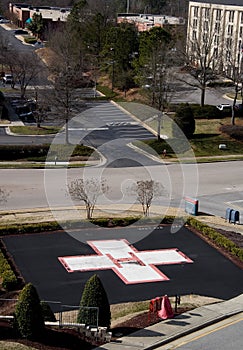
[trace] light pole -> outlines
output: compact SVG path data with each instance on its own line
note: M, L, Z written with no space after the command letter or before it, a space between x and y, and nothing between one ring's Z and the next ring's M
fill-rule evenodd
M115 52L114 48L110 48L110 52L111 50L113 54L112 63L112 91L113 93L114 85L114 62L115 64L114 58Z
M158 122L157 137L158 141L160 141L161 124L162 119L163 115L163 112L159 112L161 113L158 113Z

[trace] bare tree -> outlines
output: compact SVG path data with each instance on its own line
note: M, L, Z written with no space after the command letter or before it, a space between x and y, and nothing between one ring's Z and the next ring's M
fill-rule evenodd
M21 94L21 98L25 98L26 90L30 83L35 81L38 76L42 70L42 66L40 60L34 52L28 54L14 50L10 50L6 52L6 64L8 68L13 76L13 84L19 83L20 87Z
M55 33L50 39L50 44L53 54L49 67L53 77L54 88L53 91L53 105L54 105L65 122L66 128L65 136L67 145L69 143L68 126L68 122L71 116L71 112L76 103L74 96L76 88L82 86L84 78L83 71L83 60L82 43L77 41L75 37L72 34L71 29L67 26L64 31Z
M149 212L152 202L154 198L162 196L164 193L164 188L162 184L158 182L156 182L152 180L138 180L135 185L132 186L131 191L133 194L134 192L137 197L138 202L142 205L143 215L145 216L149 216Z
M72 181L68 187L68 191L70 195L74 200L83 201L85 205L86 209L86 213L87 219L91 219L93 214L93 212L99 196L108 192L109 188L107 184L105 179L91 178L89 179L77 179Z
M222 66L221 53L217 44L221 41L222 33L220 25L220 20L219 18L215 24L210 6L209 8L204 8L199 18L194 18L192 23L189 22L186 53L185 54L188 71L193 78L195 78L196 82L189 82L183 79L183 81L192 86L197 87L201 90L201 106L204 106L205 100L205 94L208 83L216 78L219 73L222 72Z
M224 72L225 70L225 76L233 82L234 86L234 97L232 107L231 125L235 125L236 108L236 104L238 97L239 93L243 104L243 91L242 87L243 81L243 56L241 43L240 41L240 46L238 49L238 54L236 57L232 57L231 52L231 50L228 51L227 60L225 63ZM231 43L229 42L230 46L232 45L232 41Z

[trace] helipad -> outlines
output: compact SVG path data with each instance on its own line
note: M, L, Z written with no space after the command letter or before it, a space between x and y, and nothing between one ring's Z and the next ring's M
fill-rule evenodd
M168 249L162 249L150 251L137 251L129 242L124 239L118 239L114 240L87 241L88 243L98 255L90 255L59 257L59 260L68 272L80 271L103 270L112 269L121 279L126 284L130 284L162 281L169 280L167 276L157 269L155 265L162 265L177 264L190 263L194 262L176 248Z

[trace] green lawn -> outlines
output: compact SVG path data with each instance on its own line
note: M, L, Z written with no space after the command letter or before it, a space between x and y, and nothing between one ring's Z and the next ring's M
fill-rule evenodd
M172 119L165 117L161 129L161 137L164 134L168 136L167 140L158 141L155 139L144 142L159 154L161 155L166 148L168 158L185 157L183 158L195 156L200 157L213 157L236 156L238 157L242 155L243 159L243 143L232 139L222 134L219 129L221 125L230 125L231 121L230 118L218 119L196 119L196 129L192 139L188 140L184 139L176 139L172 138ZM156 131L158 127L158 121L149 119L147 124ZM219 150L219 144L226 144L227 148L226 150ZM241 120L236 120L236 123L242 124Z

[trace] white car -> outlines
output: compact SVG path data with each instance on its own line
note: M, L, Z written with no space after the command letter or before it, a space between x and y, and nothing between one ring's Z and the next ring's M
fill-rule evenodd
M3 83L6 84L12 84L13 80L13 76L10 74L5 74L3 78L2 79Z
M5 23L9 23L10 21L4 18L1 18L0 20L0 24Z
M232 108L233 107L229 104L222 104L215 106L221 111L230 111Z

